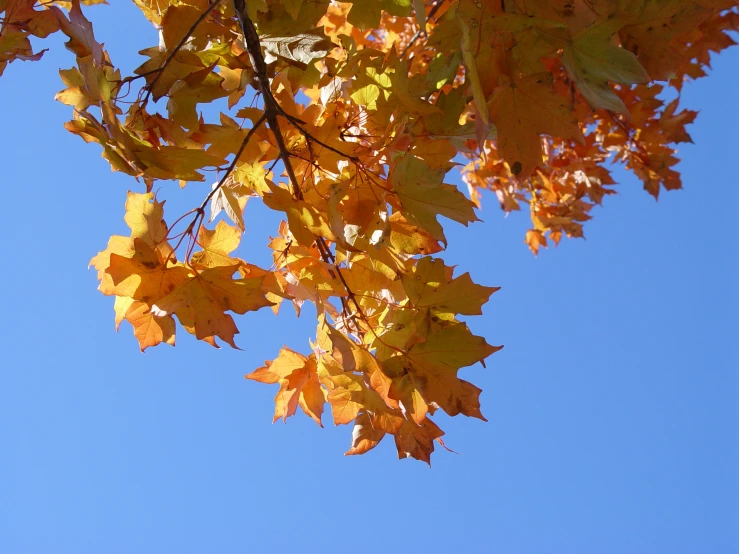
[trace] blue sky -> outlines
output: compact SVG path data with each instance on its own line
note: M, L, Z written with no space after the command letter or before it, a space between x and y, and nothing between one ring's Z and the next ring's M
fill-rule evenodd
M2 106L3 246L0 388L0 552L12 554L222 553L423 551L518 554L731 553L739 551L739 385L736 211L739 200L736 175L739 135L735 94L739 84L739 48L717 57L711 77L686 86L682 105L702 110L690 132L696 145L682 145L684 191L665 194L657 204L634 178L621 172L619 191L586 227L587 241L569 241L534 258L523 244L526 216L503 217L491 196L485 199L482 224L467 228L449 223L447 260L482 284L502 287L470 327L505 349L462 375L483 388L483 412L490 421L440 417L447 444L460 455L436 451L431 470L424 463L398 460L391 440L363 457L343 457L350 440L350 428L319 427L302 415L272 426L274 387L243 380L243 375L275 356L283 344L306 352L316 324L309 313L297 320L288 307L278 319L266 311L238 318L242 351L215 350L180 332L176 349L162 346L141 355L128 327L115 334L111 299L98 294L95 274L86 265L111 234L126 232L122 217L126 190L140 190L135 181L111 171L95 145L87 145L62 129L70 110L52 99L62 86L55 69L73 65L59 38L40 63L14 63L0 80ZM129 2L87 10L117 64L131 69L138 63L134 52L157 39ZM242 257L260 263L267 259L266 236L275 234L275 216L250 203ZM205 185L178 194L174 182L161 188L170 218L200 201Z

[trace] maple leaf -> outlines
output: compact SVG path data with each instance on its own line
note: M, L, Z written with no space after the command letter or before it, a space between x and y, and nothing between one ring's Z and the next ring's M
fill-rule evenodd
M436 219L437 215L442 215L466 225L478 220L473 210L474 204L465 197L456 187L442 183L443 173L432 169L418 158L406 154L394 167L391 174L391 179L402 210L408 220L417 224L430 234L433 238L446 243L446 239L441 226Z
M158 317L151 312L150 307L147 303L135 301L126 309L124 317L132 326L134 330L134 335L138 341L142 352L151 346L155 346L163 342L172 346L175 346L175 320L170 316Z
M211 208L210 223L223 211L231 221L235 223L242 232L245 230L245 224L243 216L243 212L248 198L230 186L220 186L219 188L217 183L213 185L216 188L215 193L211 201Z
M271 194L265 195L263 199L266 205L274 210L285 211L291 232L300 245L309 246L315 241L315 235L326 237L331 240L335 238L324 216L314 207L308 203L303 201L296 202L288 191L269 183Z
M187 278L188 273L187 269L181 266L170 267L164 264L158 252L150 247L141 239L133 239L133 246L131 256L122 256L115 253L110 253L110 262L105 271L110 278L110 284L103 280L100 289L103 294L129 297L146 302L155 301L170 293Z
M59 25L63 33L69 37L69 41L65 44L68 49L73 52L80 58L91 56L93 61L96 65L100 65L103 59L103 51L102 46L95 38L91 22L84 16L81 10L79 0L72 0L68 20L59 9L53 9L53 13L57 17Z
M393 214L388 218L390 230L389 241L393 249L402 254L408 255L425 254L433 254L439 252L443 249L438 240L425 231L407 221L400 212Z
M574 139L580 142L585 141L575 116L569 109L565 98L554 93L552 87L553 77L549 74L540 73L513 80L501 78L503 83L489 103L490 116L497 129L497 147L515 175L521 179L528 177L535 168L542 164L542 153L539 135L546 134L562 138Z
M361 29L375 28L379 25L382 12L384 10L393 15L409 15L411 11L411 0L348 0L352 5L349 15L349 21Z
M445 434L434 422L427 418L419 426L406 421L403 422L400 428L395 434L395 441L399 458L405 458L412 457L430 464L430 458L431 454L434 450L434 441L438 441Z
M241 239L241 234L238 229L230 226L223 221L220 221L214 230L210 230L205 227L201 228L198 241L203 250L192 255L192 262L207 267L232 266L238 261L229 255L238 247Z
M190 274L188 279L179 284L168 294L156 302L151 309L153 314L161 317L174 314L186 328L192 328L196 337L200 339L217 336L235 348L234 336L238 331L231 316L224 312L229 311L240 314L272 305L265 297L262 288L263 278L232 279L238 266L225 266L205 269L198 273Z
M321 416L325 399L325 395L318 378L315 356L307 357L284 347L277 358L272 361L267 361L265 366L259 368L245 378L269 384L280 383L280 388L275 399L275 410L273 422L281 419L285 420L295 414L298 406L322 428Z
M194 41L196 37L192 37L188 34L194 23L198 20L202 13L201 9L193 5L184 4L180 5L174 4L167 7L159 23L161 40L163 44L164 48L171 51L182 41ZM218 34L218 26L204 22L197 29L199 35ZM189 47L194 47L190 42Z
M562 59L570 77L576 82L580 91L593 108L603 108L622 113L628 113L627 107L608 83L612 82L626 85L650 82L650 78L646 71L632 52L612 44L609 38L625 23L615 17L609 17L582 32L578 37L565 47Z
M126 212L124 219L131 230L131 237L143 239L149 246L157 247L166 239L168 230L163 217L163 203L156 200L154 193L138 194L129 191L127 197L125 208Z
M373 426L372 417L366 412L361 412L355 419L352 434L352 441L351 448L344 455L361 455L376 447L386 434L385 430L378 426Z
M482 305L487 302L491 294L497 291L500 287L486 287L474 284L468 272L452 280L452 268L445 266L442 260L425 257L418 261L412 273L400 276L407 296L410 303L417 308L429 308L434 315L449 314L482 315Z
M429 335L426 341L412 345L404 355L391 357L383 363L383 372L393 379L394 388L389 395L401 402L403 410L407 413L420 425L423 421L431 403L436 403L450 415L462 414L485 420L480 411L479 399L480 389L456 377L457 370L483 360L501 348L488 345L483 338L472 335L464 323L456 323Z

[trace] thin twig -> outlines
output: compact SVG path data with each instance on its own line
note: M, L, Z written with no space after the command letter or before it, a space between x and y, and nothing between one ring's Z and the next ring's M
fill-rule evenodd
M625 122L620 119L609 110L607 112L610 118L624 133L628 142L637 150L639 154L647 155L646 151L640 142L635 138L633 136L634 129L628 126Z
M196 241L205 216L205 209L212 198L223 186L228 178L233 172L240 157L253 135L264 122L266 118L263 114L249 130L235 154L234 158L222 177L216 184L202 202L200 206L181 216L175 223L176 224L188 215L192 213L196 214L185 230L181 235L180 239L170 254L170 258L181 244L184 237L189 235ZM186 260L190 258L189 245Z
M205 209L208 203L213 197L223 186L228 178L233 172L240 157L254 133L263 124L267 116L263 114L254 124L252 128L248 131L239 148L235 154L234 158L222 177L205 198L201 204L196 210L197 214L195 218L187 230L195 239L199 233L205 217Z
M276 106L279 113L284 117L303 134L307 141L311 141L355 163L359 162L359 158L355 156L347 154L325 143L306 130L303 126L303 122L297 118L285 112L282 107L277 104Z
M235 154L234 158L225 173L216 185L206 197L201 205L199 209L203 211L206 205L224 184L226 180L233 171L240 157L247 145L253 135L264 122L267 119L264 113L254 124L252 128L248 131L239 148Z
M165 70L172 61L176 55L184 46L200 23L207 17L214 8L220 4L221 0L215 0L198 18L187 31L181 40L165 60L162 66L158 68L158 72L152 82L147 85L147 92L142 102L142 106L146 105L152 93L154 87Z

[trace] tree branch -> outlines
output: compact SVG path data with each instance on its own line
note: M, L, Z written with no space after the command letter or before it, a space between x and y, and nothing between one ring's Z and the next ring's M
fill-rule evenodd
M267 67L261 51L261 43L257 32L252 21L248 16L246 0L233 0L237 18L243 33L246 49L249 54L258 83L265 100L265 112L274 111L274 115L281 115L300 131L306 138L343 157L357 162L358 158L347 154L319 140L304 128L301 121L291 115L286 113L273 97L267 73Z
M296 118L285 113L272 94L265 61L261 49L261 43L256 29L247 12L247 5L245 0L233 0L235 11L244 37L245 47L250 57L257 81L259 91L263 96L265 107L263 116L273 133L279 152L279 157L283 162L291 185L293 197L297 200L303 200L303 193L291 163L290 154L284 142L277 115L283 116L301 132L308 141L312 137L302 126L296 123ZM332 266L334 270L329 270L331 277L339 279L347 293L348 298L352 301L361 320L370 328L369 323L353 292L350 288L330 250L325 237L315 236L317 246L324 262ZM316 139L312 138L316 142L346 158L352 158L326 145ZM351 316L345 301L341 298L346 321Z

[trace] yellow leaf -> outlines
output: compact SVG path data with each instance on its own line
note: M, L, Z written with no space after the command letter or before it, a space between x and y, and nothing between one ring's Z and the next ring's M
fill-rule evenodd
M267 361L266 365L247 375L245 378L269 384L280 383L280 388L275 399L275 410L273 422L279 419L286 421L287 417L294 415L298 406L322 428L321 417L325 400L325 393L321 387L316 369L315 356L306 357L285 347L280 352L279 356L274 361Z
M487 302L491 294L496 292L499 288L481 286L472 282L470 275L466 273L456 278L451 278L451 268L447 268L442 260L425 257L419 260L412 274L402 275L401 279L410 303L417 308L429 308L434 314L449 314L482 315L482 305Z
M198 242L204 250L197 252L192 256L192 262L207 267L232 266L239 261L228 255L238 248L241 238L241 234L239 230L230 226L223 221L219 221L214 230L210 230L202 226L198 239Z
M402 210L408 221L415 223L424 229L434 238L446 243L446 239L441 226L436 219L437 215L442 215L466 225L478 219L474 213L474 204L463 195L455 186L442 183L443 172L431 169L426 163L411 155L405 155L393 168L391 175L394 190L398 197Z
M151 310L153 314L160 317L174 314L186 328L191 328L198 339L218 336L235 349L234 336L238 331L230 315L224 312L229 311L241 314L273 304L266 299L262 290L263 278L243 279L233 279L233 275L237 268L225 266L206 269L192 276L155 304Z
M263 197L264 203L272 209L285 212L288 220L290 231L299 243L304 246L310 246L315 240L316 235L332 240L336 240L324 215L311 205L303 200L295 200L288 191L271 183L267 183L271 192Z
M131 231L131 238L139 238L145 241L149 246L156 247L166 239L168 230L163 218L163 203L157 201L153 193L140 194L129 192L127 197L126 206L126 213L124 218Z
M133 327L134 331L134 335L138 341L141 351L145 351L148 347L155 346L163 342L172 346L175 346L175 324L174 319L170 316L159 317L151 313L149 304L141 302L134 302L127 311L125 318Z

